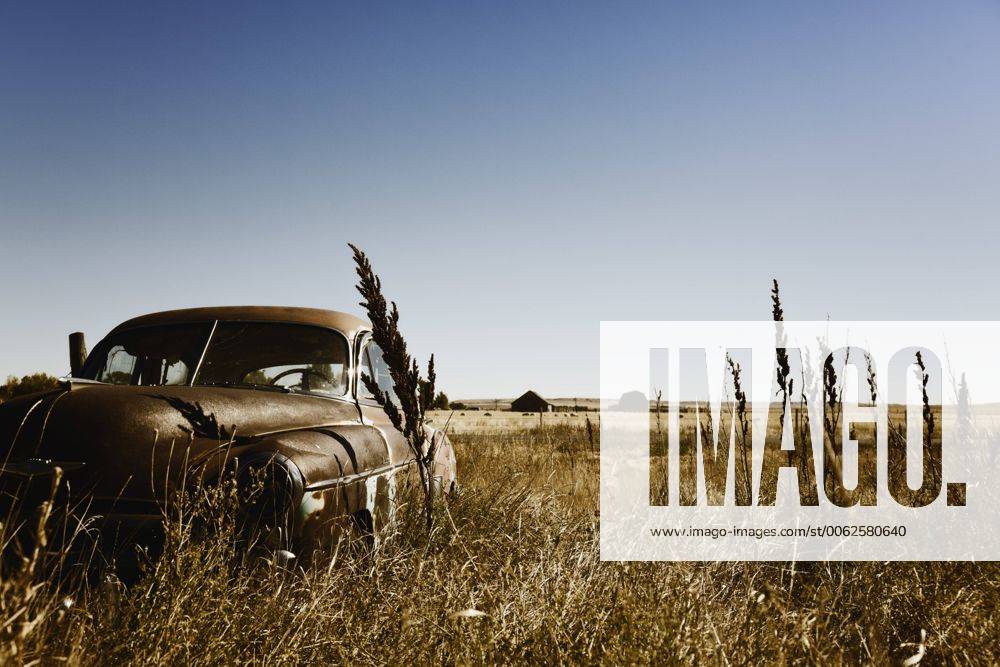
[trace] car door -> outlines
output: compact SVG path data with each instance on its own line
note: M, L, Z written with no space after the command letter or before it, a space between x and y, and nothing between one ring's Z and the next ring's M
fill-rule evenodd
M382 357L382 351L369 334L365 334L358 346L358 356L355 377L355 394L364 423L379 431L386 442L389 452L391 470L381 476L376 485L376 501L380 509L386 509L393 514L397 491L405 484L414 485L419 483L413 455L406 440L401 432L394 427L382 407L367 389L362 378L363 374L374 378L381 390L395 400L392 382L387 365Z
M370 335L366 335L360 346L356 377L356 394L364 422L369 423L378 429L386 440L389 450L390 461L394 466L413 458L406 441L401 432L395 429L382 408L367 389L362 379L362 373L375 379L381 389L394 400L395 396L387 365L382 358L382 351L372 339Z

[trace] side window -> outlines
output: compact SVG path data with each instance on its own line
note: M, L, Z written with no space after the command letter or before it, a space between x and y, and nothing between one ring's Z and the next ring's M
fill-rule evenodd
M388 367L383 358L381 349L373 340L368 339L364 345L359 362L358 393L359 398L370 400L374 398L367 388L362 378L365 375L372 377L382 391L387 393L392 401L398 403L393 388L393 384Z

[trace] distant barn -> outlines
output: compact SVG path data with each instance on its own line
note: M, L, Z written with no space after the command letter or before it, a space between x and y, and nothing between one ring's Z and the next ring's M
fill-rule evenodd
M515 412L548 412L552 411L552 405L539 395L530 389L511 403L511 410Z

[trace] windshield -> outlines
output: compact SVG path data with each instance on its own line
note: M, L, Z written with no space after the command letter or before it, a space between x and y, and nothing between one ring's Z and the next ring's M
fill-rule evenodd
M89 356L81 374L84 378L112 384L152 386L189 384L197 365L211 329L211 323L143 327L115 332L101 342Z
M345 394L347 389L348 349L346 338L337 332L320 327L280 323L220 322L213 335L196 381L200 385L237 385L306 391L338 396Z
M192 375L197 372L193 384L271 389L281 391L301 391L339 397L346 394L349 358L347 340L339 332L315 326L280 323L245 322L219 322L213 332L211 323L142 327L113 333L98 345L88 358L81 377L107 383L144 386L192 384Z

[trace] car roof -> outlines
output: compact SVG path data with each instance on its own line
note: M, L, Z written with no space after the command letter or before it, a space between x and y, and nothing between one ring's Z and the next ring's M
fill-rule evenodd
M184 309L152 313L130 319L117 326L113 331L143 326L211 321L241 321L278 322L313 325L339 330L352 340L358 332L371 330L371 324L349 313L313 308L274 306L221 306Z

